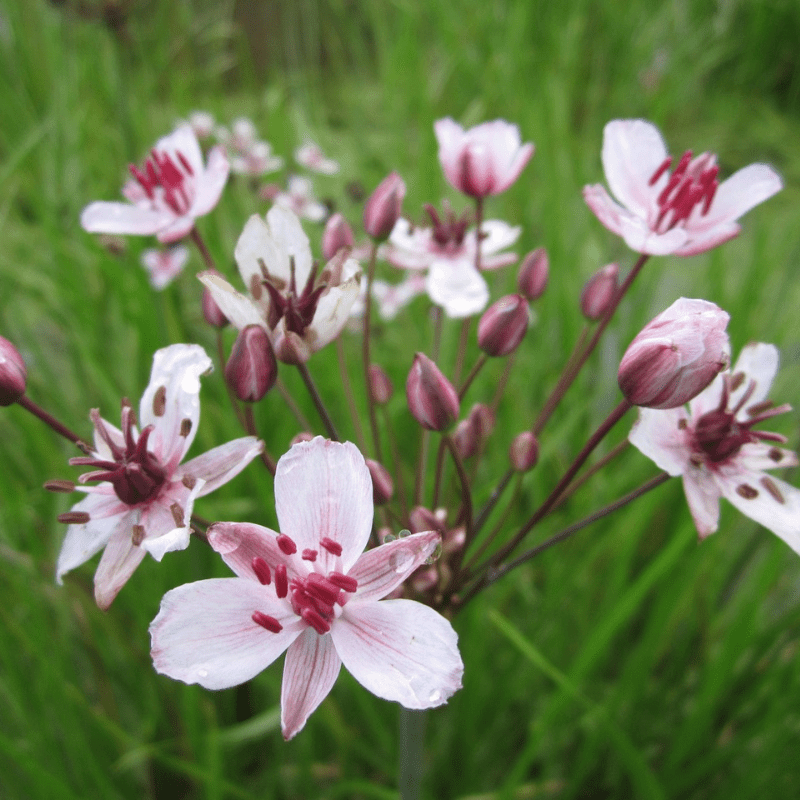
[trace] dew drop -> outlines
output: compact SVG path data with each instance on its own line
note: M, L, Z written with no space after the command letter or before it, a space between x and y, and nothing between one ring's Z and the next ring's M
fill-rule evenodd
M428 698L428 702L433 703L437 703L441 700L443 695L441 691L437 689L432 692Z
M389 558L389 563L392 569L399 574L407 571L410 567L414 559L413 553L407 548L399 549L392 553Z
M197 673L199 678L206 678L208 675L208 671L204 669L199 669Z

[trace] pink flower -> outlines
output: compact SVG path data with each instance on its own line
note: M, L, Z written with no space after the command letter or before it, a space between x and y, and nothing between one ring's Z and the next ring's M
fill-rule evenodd
M515 182L534 153L534 144L528 143L522 144L519 130L517 126L500 119L478 125L466 131L451 118L435 121L434 128L439 147L439 159L447 179L454 188L472 197L481 198L503 192Z
M767 394L778 367L778 350L772 345L758 343L745 346L733 369L718 376L711 385L684 407L662 410L641 408L628 440L672 476L681 475L689 507L700 537L705 537L718 529L719 498L724 497L742 512L784 539L791 548L800 554L800 490L766 474L764 470L798 465L798 458L792 451L775 446L787 442L783 435L753 430L756 424L790 410L788 405L774 407Z
M622 238L630 248L637 252L653 255L675 254L685 256L701 253L738 235L740 227L735 221L749 210L782 189L781 178L767 164L752 164L740 170L720 184L717 179L719 170L715 154L705 153L693 158L691 150L684 153L671 173L672 159L657 128L645 120L615 120L605 125L602 158L606 178L616 203L601 185L586 186L583 191L586 202L604 226Z
M178 587L164 595L159 613L151 626L152 654L156 670L173 678L210 689L224 689L250 680L286 651L281 695L282 729L286 740L296 735L333 686L342 663L361 684L376 695L416 710L441 705L461 686L463 666L457 647L457 636L450 623L431 608L407 599L383 600L429 557L439 542L439 534L431 531L401 538L363 553L371 532L373 518L372 481L363 457L352 443L337 443L317 438L296 445L279 460L275 479L276 510L281 534L254 524L219 523L208 529L209 542L238 577L199 581Z
M414 227L404 218L399 219L391 233L384 255L389 262L400 268L419 270L427 269L426 289L433 303L444 308L446 314L452 318L462 318L479 313L485 308L489 298L489 290L486 282L476 267L477 239L476 229L469 229L466 216L457 218L448 207L443 221L432 206L427 206L426 210L434 225L430 228ZM517 254L498 252L512 245L520 235L521 229L498 220L485 220L482 225L481 253L480 270L492 270L512 264L517 260Z
M188 234L194 226L195 219L211 211L218 202L228 177L229 164L223 148L215 147L209 151L207 167L204 167L202 155L195 133L187 123L157 142L142 170L131 164L130 170L134 178L125 185L123 192L131 203L94 201L81 213L81 226L90 233L101 233L143 235L155 235L163 243L175 242Z
M329 261L320 275L313 263L309 241L295 214L279 205L275 205L264 218L254 214L248 221L236 245L235 256L242 279L250 292L250 296L241 295L227 281L210 271L201 273L200 278L225 316L240 330L249 325L259 325L269 332L276 358L287 363L304 363L316 352L338 336L347 321L351 307L358 295L361 272L357 262L347 258L344 251Z
M329 175L336 174L340 168L339 162L326 157L320 147L316 143L309 141L295 151L294 157L298 164L312 171Z
M279 191L271 198L274 203L290 210L299 217L315 222L322 222L328 215L328 208L314 196L312 183L307 177L293 176L288 179L286 191Z
M199 377L211 369L212 363L200 345L176 344L155 352L150 382L141 400L139 418L143 427L139 430L131 404L123 401L121 430L102 419L96 409L91 415L95 430L93 454L69 460L71 464L95 468L80 477L80 483L100 481L99 485L76 487L89 495L60 518L70 523L57 563L57 579L87 560L105 547L95 578L95 597L100 608L107 608L148 551L159 561L166 552L189 546L189 525L195 498L204 496L234 477L263 449L263 443L253 437L244 437L215 448L181 465L180 463L194 438L199 420Z
M141 262L148 271L151 285L158 290L165 288L183 269L189 259L189 250L181 244L176 246L164 249L153 248L144 250L141 255Z

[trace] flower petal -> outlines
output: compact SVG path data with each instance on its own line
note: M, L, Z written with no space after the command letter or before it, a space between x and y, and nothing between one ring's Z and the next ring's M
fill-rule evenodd
M501 220L485 220L481 226L482 237L481 242L481 256L487 256L508 248L516 242L520 235L522 230L521 226L512 226ZM475 232L471 231L466 235L474 242Z
M258 325L264 329L269 330L264 317L259 307L248 297L235 290L233 286L220 276L210 271L199 273L198 278L209 291L213 299L227 319L240 331L249 325Z
M309 331L312 337L310 344L313 351L317 351L335 339L341 332L349 318L351 309L359 295L361 278L359 274L337 286L331 286L320 297Z
M95 599L99 608L107 610L121 589L144 558L145 550L132 542L132 526L126 526L118 525L106 546L94 577Z
M208 689L224 689L240 684L252 678L272 663L291 643L303 629L292 622L296 618L288 604L282 602L256 582L234 578L224 578L200 581L180 586L164 594L158 614L150 626L154 667L158 672L189 684L197 683ZM266 630L251 619L254 611L266 613L286 626L277 634Z
M276 512L281 532L290 536L296 542L299 552L307 548L319 551L318 566L324 572L334 569L347 573L363 551L369 538L373 517L373 490L370 474L362 455L351 442L339 443L317 437L311 441L296 444L278 461L275 479ZM342 546L341 563L325 549L320 549L320 540L327 537Z
M371 603L350 603L345 606L341 615L334 623L330 633L343 664L363 686L381 698L398 702L407 708L420 709L442 705L461 685L463 665L457 646L457 636L450 623L433 609L411 600L398 599Z
M264 442L249 435L227 443L214 448L182 465L179 471L179 475L202 480L204 484L198 493L197 497L205 496L237 475L256 457L264 450Z
M705 469L692 467L683 474L683 484L687 502L700 538L704 538L717 530L719 518L719 503L720 491L718 487L718 482Z
M761 343L751 343L743 347L735 364L731 371L731 376L742 372L746 379L731 394L728 407L733 408L744 393L753 380L756 384L752 394L748 399L747 407L766 401L771 386L778 371L780 358L779 351L774 345ZM736 415L741 419L748 418L745 410Z
M152 235L171 224L175 218L175 214L165 211L118 202L97 201L92 203L83 209L80 219L81 225L87 232L129 235Z
M257 557L264 559L273 568L279 564L285 565L290 578L295 576L297 560L284 554L277 545L277 532L259 525L248 523L219 522L212 525L207 532L209 543L238 577L252 581L257 579L252 566L253 559Z
M437 259L431 263L426 282L426 289L430 298L434 303L443 307L449 318L463 318L480 313L489 301L489 291L485 280L468 259L452 260Z
M230 169L230 164L223 148L218 145L209 150L207 168L196 178L196 195L190 213L195 218L204 215L210 211L217 205L228 178Z
M330 636L326 635L320 636L313 629L307 628L289 647L285 660L281 693L281 722L284 739L288 740L294 737L304 726L308 718L329 693L339 674L341 662Z
M683 474L689 466L690 449L685 426L687 415L683 406L672 409L657 409L639 408L639 416L628 437L629 441L646 456L655 462L658 467L675 476Z
M386 596L399 585L433 553L440 541L440 535L435 530L406 536L364 552L347 574L358 581L357 592L349 599L351 603L379 600Z
M783 186L780 176L767 164L755 163L742 168L720 184L708 213L705 217L701 217L697 220L699 229L715 227L722 224L735 221L748 211L781 190Z

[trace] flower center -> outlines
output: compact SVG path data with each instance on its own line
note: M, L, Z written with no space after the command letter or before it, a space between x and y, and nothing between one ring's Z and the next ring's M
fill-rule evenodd
M319 283L316 283L318 267L316 261L300 294L297 293L294 258L290 256L290 279L288 287L281 281L270 275L263 261L259 261L263 277L260 281L255 277L251 291L256 300L261 295L261 286L266 288L269 295L270 304L266 322L273 331L281 319L285 319L285 325L287 330L302 336L313 320L321 296L329 286L324 272Z
M462 246L469 222L469 216L468 212L457 218L449 204L445 206L445 220L441 218L435 208L430 204L425 204L424 209L432 221L432 235L434 240L442 249L453 250L458 249Z
M717 177L719 171L715 155L706 152L693 159L691 151L686 151L669 177L666 185L657 198L658 214L654 228L659 233L664 233L689 218L695 208L700 208L700 216L707 215L719 184ZM668 171L673 161L672 157L667 157L654 172L647 185L653 186Z
M790 410L788 405L773 407L773 403L768 400L744 408L756 388L756 382L752 380L733 409L728 408L731 392L743 382L744 376L741 372L733 376L725 375L720 403L717 408L702 415L698 420L694 429L694 440L696 448L709 461L716 464L723 462L735 455L744 444L762 441L784 443L788 440L781 434L751 430L752 426L767 419ZM743 409L748 418L742 419L736 418Z
M262 585L271 585L274 576L275 593L280 600L288 597L293 612L320 635L328 632L336 615L335 605L343 606L349 599L347 595L356 591L358 584L355 579L334 570L326 574L316 571L306 572L304 566L297 570L297 575L289 580L286 565L282 563L271 568L263 558L255 557L252 561L253 572ZM284 627L276 618L255 610L251 616L254 622L274 633L280 632ZM278 546L285 555L294 556L297 552L297 545L288 535L280 534L277 540ZM341 545L326 537L320 540L320 546L335 556L341 555ZM318 550L305 549L300 556L301 560L313 563L317 560Z
M149 200L155 203L163 202L179 216L188 212L192 201L192 178L194 174L192 167L182 153L176 152L174 159L170 154L153 149L142 170L131 164L129 170L145 192Z
M147 445L153 426L147 426L137 437L135 433L135 415L128 401L123 401L121 421L123 444L116 441L101 418L97 409L92 410L91 417L97 432L110 449L112 461L89 456L70 459L69 464L94 467L96 471L83 474L79 480L83 483L91 481L107 481L111 483L119 499L128 505L133 506L151 499L158 493L166 478L166 471L155 455L148 450Z

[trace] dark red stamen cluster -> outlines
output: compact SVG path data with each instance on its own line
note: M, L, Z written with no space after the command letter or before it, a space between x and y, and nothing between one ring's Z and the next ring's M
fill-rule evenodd
M265 265L261 261L262 281L255 277L250 291L256 299L261 295L261 286L265 287L269 295L270 305L267 317L267 323L273 331L281 319L285 319L285 325L287 330L302 336L313 320L321 295L328 289L327 271L323 273L319 285L316 281L317 277L318 265L315 263L302 290L298 296L295 275L295 265L293 257L290 262L290 281L287 288L285 282L276 280L268 273Z
M250 564L261 585L270 585L274 573L275 590L278 599L289 598L293 612L320 635L328 632L335 617L335 604L344 605L347 601L347 595L356 591L358 587L357 580L338 571L332 571L325 575L319 572L305 573L305 567L297 571L296 575L289 580L286 563L276 564L272 570L262 557L255 557ZM256 610L252 615L253 621L268 630L276 633L283 629L281 623L273 617ZM296 543L288 536L281 534L277 538L278 547L287 557L297 553ZM329 537L323 537L319 545L335 556L341 556L342 546ZM303 549L301 560L315 562L318 554L317 550Z
M717 178L719 171L713 155L705 153L693 160L691 151L686 151L671 174L666 185L657 198L659 213L654 227L662 234L688 218L697 206L701 206L700 215L706 215L709 210L719 184ZM669 169L672 163L672 157L667 157L654 172L649 181L649 185L653 186Z
M124 439L124 446L120 446L111 435L96 409L91 412L91 417L98 434L110 449L113 461L89 456L70 459L69 464L94 467L97 471L83 474L80 479L83 483L91 481L107 481L111 483L117 496L125 503L132 506L149 500L157 494L166 479L165 469L155 455L148 450L148 441L153 429L152 424L143 429L136 439L134 430L135 420L133 409L125 400L122 407L121 426Z
M433 236L434 241L443 248L457 249L462 246L469 223L469 216L468 212L457 218L448 204L445 208L445 220L441 218L432 204L425 204L423 208L431 219Z
M192 203L191 188L186 179L194 176L194 172L189 162L180 152L176 152L175 156L153 149L142 170L131 164L129 170L152 202L158 199L156 190L160 188L163 200L177 215L186 214Z
M775 408L769 401L756 404L745 410L749 418L745 420L737 419L737 415L744 408L756 388L756 383L752 381L733 408L728 408L732 386L741 384L741 379L737 380L738 376L725 375L721 399L717 408L701 416L694 427L694 441L698 450L712 463L720 463L735 455L744 444L762 441L785 443L787 438L779 434L752 430L752 426L791 409L787 404Z

